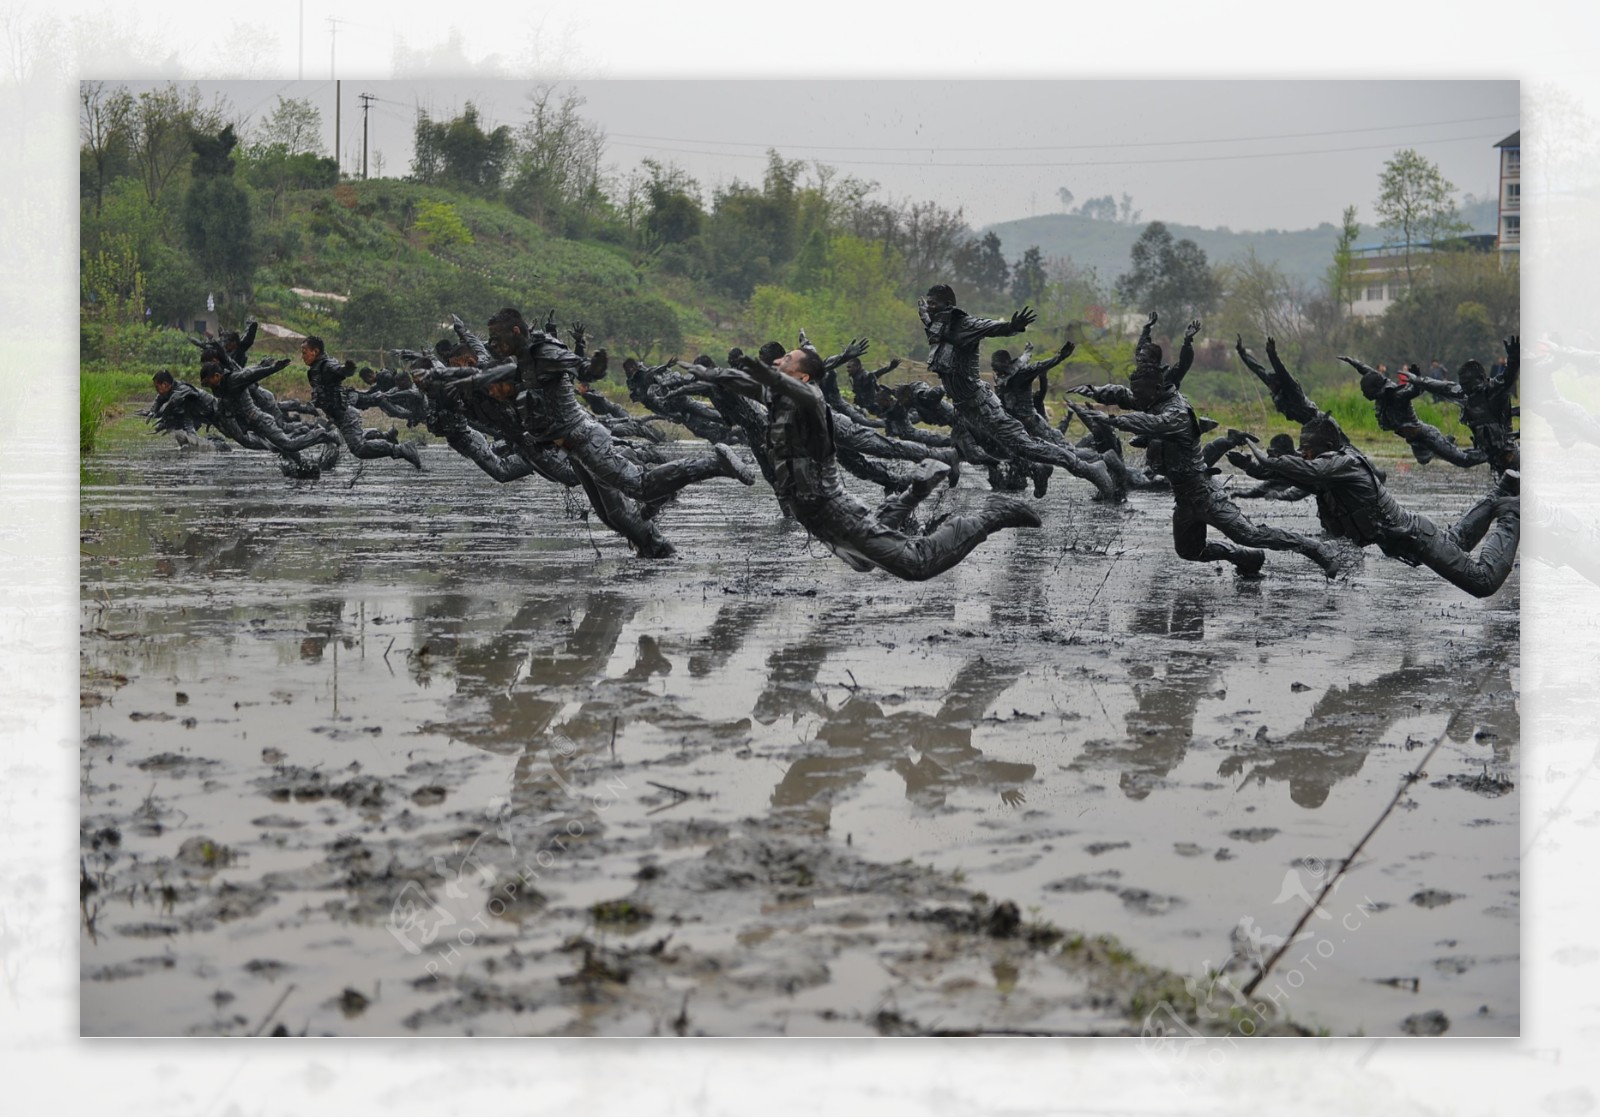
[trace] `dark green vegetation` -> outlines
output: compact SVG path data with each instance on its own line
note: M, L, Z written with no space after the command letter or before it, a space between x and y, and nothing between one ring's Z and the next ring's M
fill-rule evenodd
M1357 400L1340 401L1352 378L1335 356L1352 352L1370 361L1494 359L1500 335L1518 330L1518 277L1487 253L1435 253L1385 319L1359 324L1344 314L1336 256L1342 229L1242 235L1141 221L1130 200L1091 199L1072 213L1006 224L977 236L960 213L933 202L883 200L875 184L770 152L760 181L704 189L680 169L648 160L626 174L604 171L604 132L581 115L582 99L547 87L532 95L522 126L487 129L471 104L450 120L418 114L416 157L406 178L345 179L320 149L320 117L310 102L286 100L241 136L231 107L174 84L137 95L97 82L81 87L82 447L90 450L107 405L124 394L139 395L155 369L193 367L194 352L180 333L204 318L216 328L241 327L248 317L326 339L336 354L376 365L393 346L428 347L453 312L477 324L502 305L520 306L532 319L583 320L594 342L619 354L661 359L791 338L802 325L825 352L858 335L874 340L868 364L925 352L913 302L932 282L952 282L970 311L1000 316L1027 302L1041 313L1031 337L1041 351L1073 338L1081 352L1054 385L1122 379L1131 360L1129 312L1161 311L1160 340L1175 336L1189 314L1206 321L1190 393L1214 417L1271 426L1264 396L1230 350L1236 332L1259 354L1266 334L1276 335L1287 363L1356 435L1367 429ZM293 342L262 333L257 353L293 354ZM1382 240L1344 221L1343 242Z

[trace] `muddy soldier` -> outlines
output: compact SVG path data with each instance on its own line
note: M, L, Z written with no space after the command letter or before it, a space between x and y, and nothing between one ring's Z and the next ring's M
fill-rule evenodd
M813 381L823 376L822 362L815 352L797 348L782 356L775 367L745 355L741 369L702 369L696 374L753 397L770 393L767 450L776 475L775 494L809 532L838 557L859 572L880 569L907 581L925 581L951 568L996 531L1010 527L1039 527L1040 519L1024 502L1000 495L991 495L977 516L951 515L925 534L911 536L901 530L917 505L948 479L949 466L929 459L922 463L913 484L874 511L848 492L841 483L834 449L833 413Z
M984 338L1020 335L1038 316L1026 306L1003 322L969 316L956 305L956 295L948 284L936 284L917 303L930 351L928 365L939 377L955 409L967 423L974 438L988 453L1003 459L1017 459L1026 471L1029 464L1055 465L1092 481L1098 491L1097 499L1121 502L1127 493L1099 460L1085 463L1086 452L1037 438L1005 411L995 393L979 376L979 347Z
M1509 575L1515 561L1520 531L1519 473L1508 470L1496 491L1481 499L1452 527L1442 530L1427 517L1406 510L1387 491L1370 461L1357 449L1341 442L1337 425L1318 418L1302 427L1299 456L1269 457L1252 444L1250 456L1233 452L1229 460L1261 480L1281 480L1315 493L1321 521L1328 532L1364 545L1376 544L1385 554L1407 564L1425 566L1477 598L1495 594ZM1476 559L1470 552L1481 540L1484 546Z
M1318 565L1330 579L1344 570L1338 555L1331 547L1294 532L1253 523L1219 487L1202 454L1200 423L1192 407L1169 378L1161 363L1161 347L1151 342L1140 347L1129 385L1081 386L1072 390L1097 402L1133 410L1117 415L1087 411L1090 422L1101 421L1116 429L1161 442L1161 470L1173 486L1173 539L1176 552L1182 559L1199 562L1227 561L1246 577L1259 574L1265 559L1262 549L1295 551ZM1207 540L1207 527L1214 527L1233 542Z
M375 432L368 432L364 426L361 414L352 404L349 392L342 382L356 372L352 361L341 365L330 358L320 337L308 336L302 345L301 356L307 366L313 401L335 426L351 453L359 459L398 458L408 461L418 470L422 469L419 452L414 444L390 442Z

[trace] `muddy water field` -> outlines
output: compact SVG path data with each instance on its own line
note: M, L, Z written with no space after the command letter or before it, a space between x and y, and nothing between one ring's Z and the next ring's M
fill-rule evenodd
M920 586L852 572L780 515L768 488L716 481L689 489L659 517L678 558L640 561L559 489L536 479L499 487L439 443L423 448L424 473L387 461L291 483L262 454L186 452L125 423L81 472L81 1030L88 1035L1164 1034L1513 1035L1519 1033L1519 574L1484 602L1376 553L1338 584L1295 555L1271 555L1260 581L1171 554L1169 496L1145 492L1112 509L1060 474L1040 507L1044 529L1000 533L951 572ZM1488 484L1483 472L1389 461L1392 489L1410 506L1449 522ZM1399 805L1250 999L1236 990L1273 952L1410 775ZM1257 519L1313 532L1311 503L1248 502ZM981 501L983 482L964 479L930 513Z

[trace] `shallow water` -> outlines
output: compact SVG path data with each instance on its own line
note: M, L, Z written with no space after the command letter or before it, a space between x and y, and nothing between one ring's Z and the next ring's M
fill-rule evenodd
M856 1031L910 982L892 951L905 929L868 912L829 924L829 896L808 895L787 912L753 903L716 841L757 826L849 866L931 866L1060 927L1115 935L1139 957L1205 984L1210 970L1272 949L1437 738L1440 751L1258 994L1300 1024L1337 1033L1397 1034L1412 1016L1441 1010L1452 1036L1518 1033L1518 574L1486 602L1370 551L1361 570L1335 586L1299 557L1274 555L1257 583L1170 554L1168 496L1138 493L1124 510L1089 504L1086 488L1058 475L1039 531L1001 533L944 576L919 586L851 572L779 517L769 490L715 481L689 490L660 517L678 559L639 561L601 527L592 533L563 493L538 479L498 487L440 444L424 449L425 473L385 461L297 486L253 453L185 454L148 437L113 442L81 476L82 820L90 893L82 945L82 1030L87 1034L246 1033L273 1017L310 1033L649 1033L671 1024L622 998L590 1005L563 984L587 957L555 949L584 937L641 954L664 935L752 980L694 1010L693 1028L714 1033ZM949 960L942 990L957 1013L969 983L994 992L1036 1029L1096 1029L1059 973ZM1482 472L1388 463L1399 499L1448 523L1487 484ZM1252 517L1311 531L1312 506L1249 502ZM533 865L537 898L490 904L514 867ZM630 897L650 918L596 921L590 905ZM983 497L975 480L942 500L958 507ZM823 869L795 863L797 887Z

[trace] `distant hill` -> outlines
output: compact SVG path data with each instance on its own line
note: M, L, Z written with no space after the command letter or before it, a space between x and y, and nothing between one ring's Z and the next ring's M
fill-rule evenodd
M1004 256L1017 261L1030 246L1038 245L1045 257L1070 257L1077 265L1094 268L1107 284L1128 270L1130 248L1149 222L1126 225L1068 214L1053 214L993 223L979 232L993 231L1000 239ZM1339 229L1330 222L1304 230L1233 231L1225 228L1209 229L1167 222L1175 239L1191 239L1205 252L1210 263L1217 264L1243 257L1252 246L1260 259L1278 265L1286 274L1312 282L1321 277L1330 261ZM1494 198L1481 202L1475 200L1461 207L1462 217L1472 225L1474 232L1495 233L1498 213ZM1360 243L1382 239L1376 228L1363 227Z

